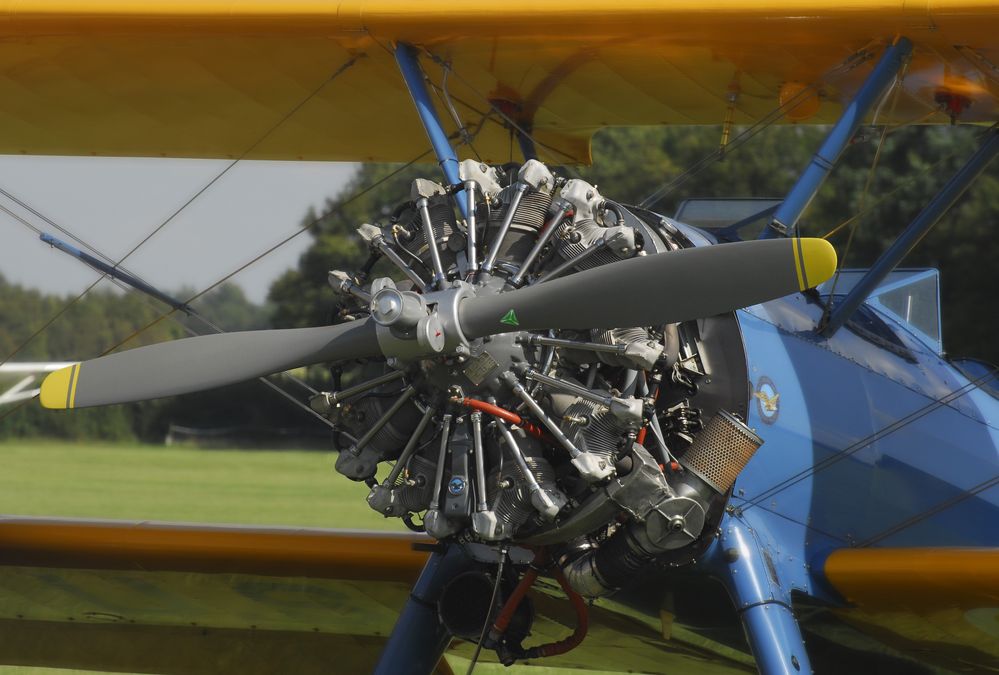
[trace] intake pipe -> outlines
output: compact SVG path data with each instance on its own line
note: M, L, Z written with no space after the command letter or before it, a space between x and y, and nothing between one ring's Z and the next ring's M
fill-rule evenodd
M722 505L737 476L762 444L762 439L740 420L726 411L720 411L697 437L679 461L684 471L671 477L670 482L675 494L664 499L654 506L640 519L634 519L620 529L598 548L590 550L564 565L563 570L570 586L585 597L597 597L606 595L628 584L660 555L692 544L700 538L710 515L714 515Z

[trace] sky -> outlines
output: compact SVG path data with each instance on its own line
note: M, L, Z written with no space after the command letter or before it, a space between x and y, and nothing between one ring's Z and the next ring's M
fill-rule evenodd
M163 290L170 291L186 286L201 290L301 227L302 220L311 206L321 211L327 198L336 195L357 169L353 163L240 161L129 258L123 266ZM225 168L230 161L207 160L0 156L0 187L117 261ZM78 260L40 242L37 235L0 210L0 272L8 281L60 294L79 293L99 275ZM288 268L295 267L299 256L312 240L308 233L304 233L233 278L254 302L264 301L270 283ZM66 238L0 194L0 204L20 214L42 230Z

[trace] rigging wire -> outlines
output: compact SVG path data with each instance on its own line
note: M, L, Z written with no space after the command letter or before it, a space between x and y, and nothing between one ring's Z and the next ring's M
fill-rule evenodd
M720 159L730 150L738 149L756 135L802 103L807 96L818 92L821 86L840 77L873 58L875 54L870 50L877 42L872 42L849 56L839 65L827 71L811 84L803 88L784 103L732 139L726 149L717 149L703 158L648 197L640 204L640 208L649 208L695 175L707 168L711 163ZM432 60L443 68L448 68L453 76L490 106L491 111L500 116L511 131L511 156L512 154L512 134L514 130L540 147L562 156L570 162L575 162L576 158L563 150L539 141L521 125L509 116L484 94L475 87L445 60L423 46L422 51ZM379 42L380 46L391 54L391 49ZM565 166L572 174L579 175L569 166ZM476 110L466 102L456 99L463 104Z
M508 115L487 96L474 86L456 70L448 66L453 76L489 106L490 112L494 113L504 120L506 126L510 127L518 133L528 139L537 146L543 148L561 156L571 162L578 161L576 157L558 148L542 142L538 140L521 125ZM432 60L443 68L447 62L423 46L422 51ZM463 100L454 98L464 105L477 113L483 113ZM431 83L436 88L436 84Z
M499 594L499 589L501 584L504 565L507 555L506 545L500 548L500 557L497 569L496 580L494 585L490 602L480 635L467 670L465 675L472 675L483 646L487 632L492 623L493 615L495 611Z
M463 77L452 67L450 71L452 75L489 106L489 111L482 111L463 99L450 95L450 98L466 108L482 117L478 127L472 135L473 140L478 135L486 121L491 122L510 132L510 160L513 161L513 134L515 130L537 146L546 149L570 162L577 162L576 157L560 149L540 141L506 114L484 94ZM446 61L424 47L420 49L434 62L443 67ZM394 59L394 53L391 47L372 35L371 38L388 54ZM440 90L440 86L435 83L424 73L427 83L436 90ZM569 165L563 167L578 178L580 174ZM501 118L502 122L492 118L494 113Z
M323 89L356 63L361 56L353 56L342 64L290 110L269 128L253 143L169 216L158 226L136 245L123 257L122 261L131 255L216 183L224 176L237 164L244 159L264 142L279 128L298 112L303 107L315 98Z
M184 308L185 313L203 324L216 333L222 333L227 332L218 325L193 308ZM43 231L29 221L0 203L0 210L19 222L38 235L42 235ZM74 237L77 243L85 247L96 255L110 261L110 258L84 240ZM317 390L298 378L288 376L289 379L307 390L312 394L318 394ZM108 280L120 289L126 292L130 292L134 290L112 276L106 276ZM191 330L180 318L175 317L176 321L182 326L193 336L201 335ZM144 295L147 305L159 311L159 306L152 303L150 299ZM45 217L29 207L30 212ZM123 271L129 271L122 267L118 267ZM141 280L138 276L128 272L133 276ZM52 223L46 218L46 222ZM296 400L296 404L301 403ZM309 408L309 412L314 412Z
M888 528L856 545L859 548L866 548L930 518L935 515L954 507L970 498L999 485L999 474L961 492L953 497Z
M854 543L849 539L843 536L834 534L823 529L809 522L810 519L803 521L763 505L756 505L757 507L788 522L793 523L828 539L837 541L846 546L850 546ZM735 515L741 515L743 508L733 502L734 512Z
M458 133L462 143L468 146L476 157L477 161L481 162L482 158L472 143L473 138L460 118L455 108L448 89L447 84L448 75L451 71L451 64L448 62L442 66L443 73L441 87L439 91L434 87L435 90L449 112L457 128Z
M258 139L163 221L127 253L116 262L107 259L114 267L118 267L135 252L209 189L240 161L245 158L299 110L321 92L324 88L357 62L360 56L353 56L337 68L303 99L273 125ZM101 275L98 279L76 296L10 353L0 361L0 366L8 361L88 294L105 276ZM38 213L39 217L75 239L76 237L68 233L49 219ZM23 202L5 193L18 203Z
M756 506L804 480L813 477L844 459L935 411L949 404L976 389L997 376L998 371L994 369L984 374L941 397L934 400L922 407L827 457L763 491L755 497L749 500L741 507L744 511Z
M258 380L298 407L315 417L328 426L335 427L333 423L307 405L264 377L260 377ZM217 333L224 333L223 329L209 319L190 307L188 314L201 322ZM0 211L4 212L38 234L42 234L41 230L28 221L1 204ZM184 323L182 319L175 314L170 317L191 336L201 335ZM110 282L120 289L127 293L134 290L113 277L107 277ZM289 377L289 379L314 394L319 392L299 378ZM107 258L98 250L80 239L76 239L77 243L85 246L96 255ZM149 298L143 295L146 304L158 311L159 307ZM38 214L37 210L32 212Z
M331 428L336 428L335 424L303 402L271 381L265 376L257 377L258 381L268 387L294 405L317 419ZM223 329L206 317L192 309L190 316L197 319L217 333L224 333ZM203 335L186 324L181 317L174 314L170 318L192 337ZM110 278L111 283L126 293L136 292L118 279ZM300 385L314 394L319 392L305 382L297 378L289 377L290 380ZM142 296L147 305L159 311L159 307L155 305L152 299L143 294Z
M432 149L427 149L388 174L342 201L299 229L262 252L187 300L184 304L188 305L279 248L327 218L339 212L344 208L418 162L431 153ZM139 329L101 354L102 356L131 340L177 311L173 308ZM66 306L41 329L35 332L40 333L57 318L105 277L103 275L72 302ZM0 416L0 422L13 414L34 399L26 399Z
M832 298L834 297L836 288L849 253L859 224L859 219L855 219L849 231L843 254L839 258L837 268L833 278L829 295L830 300L826 304L818 325L825 325L833 306ZM889 125L885 124L882 130L866 180L858 201L858 212L863 210L879 163L885 140L888 133ZM907 63L903 68L903 72L897 76L893 84L893 92L891 108L889 119L893 118L904 78ZM876 120L881 110L880 104L875 112L874 119ZM800 238L800 227L795 229Z
M196 293L183 303L189 304L195 301L268 255L278 249L329 217L340 212L346 207L421 160L432 152L432 149L427 149L406 163L400 166L385 176L340 202L316 218L222 277L204 289ZM106 350L100 356L107 354L133 339L148 329L154 326L177 310L171 309Z
M737 150L758 134L775 123L786 114L801 105L808 96L817 95L821 86L840 77L873 58L869 45L852 54L840 64L823 73L820 77L797 92L786 101L771 111L731 139L725 147L718 147L706 155L644 199L639 205L640 208L651 208L663 198L703 171L715 162L727 157L732 151Z
M852 216L838 224L819 238L829 240L843 229L866 216L900 191L924 177L944 163L955 158L959 154L955 151L941 158L918 173L901 181L889 191Z
M954 150L923 169L917 174L909 176L897 184L893 189L881 196L867 207L837 225L820 237L824 239L829 239L856 220L868 214L902 189L912 184L938 168L944 163L949 161L958 156L960 150ZM926 118L922 118L913 122L909 122L892 128L888 133L893 133L906 126L918 124ZM997 125L993 125L977 134L977 139L982 139L989 133L995 131Z
M41 220L96 256L136 278L142 281L146 281L122 265L116 265L113 259L87 242L65 227L61 225L20 198L2 187L0 187L0 194L19 206L26 211ZM40 235L44 233L42 231L4 206L0 205L0 209Z

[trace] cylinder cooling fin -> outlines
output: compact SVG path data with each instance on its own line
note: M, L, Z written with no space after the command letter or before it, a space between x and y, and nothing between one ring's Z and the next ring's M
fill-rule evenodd
M462 186L446 186L420 178L388 219L358 229L372 254L364 270L330 272L342 316L374 318L383 360L371 359L350 379L352 387L319 395L312 406L338 424L336 470L370 486L369 507L434 537L479 551L528 547L541 552L571 593L590 597L614 592L662 556L704 547L737 475L762 443L743 422L747 408L746 366L738 326L730 314L677 324L527 331L513 309L498 318L508 331L477 339L464 339L456 318L462 299L501 294L621 261L691 247L691 242L664 218L610 201L583 180L565 178L533 159L509 174L472 161L461 163ZM480 631L492 581L479 576L456 580L439 608L456 635ZM686 289L621 287L613 292L663 303ZM380 258L397 268L392 277L369 278L368 272ZM455 201L458 187L469 202L468 219L461 218ZM500 582L508 595L517 572ZM529 610L516 621L529 627Z

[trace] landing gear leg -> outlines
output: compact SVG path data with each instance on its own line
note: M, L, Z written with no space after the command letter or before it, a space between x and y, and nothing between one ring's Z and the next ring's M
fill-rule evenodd
M466 569L470 562L459 546L451 546L442 552L432 553L415 585L374 670L374 675L396 675L400 673L431 674L451 641L451 636L439 621L436 604L444 585L452 578Z
M764 675L809 675L812 671L800 629L791 607L790 589L781 584L763 548L748 525L737 518L726 518L721 527L721 533L713 548L711 559L713 572L725 585L739 614L760 673Z

